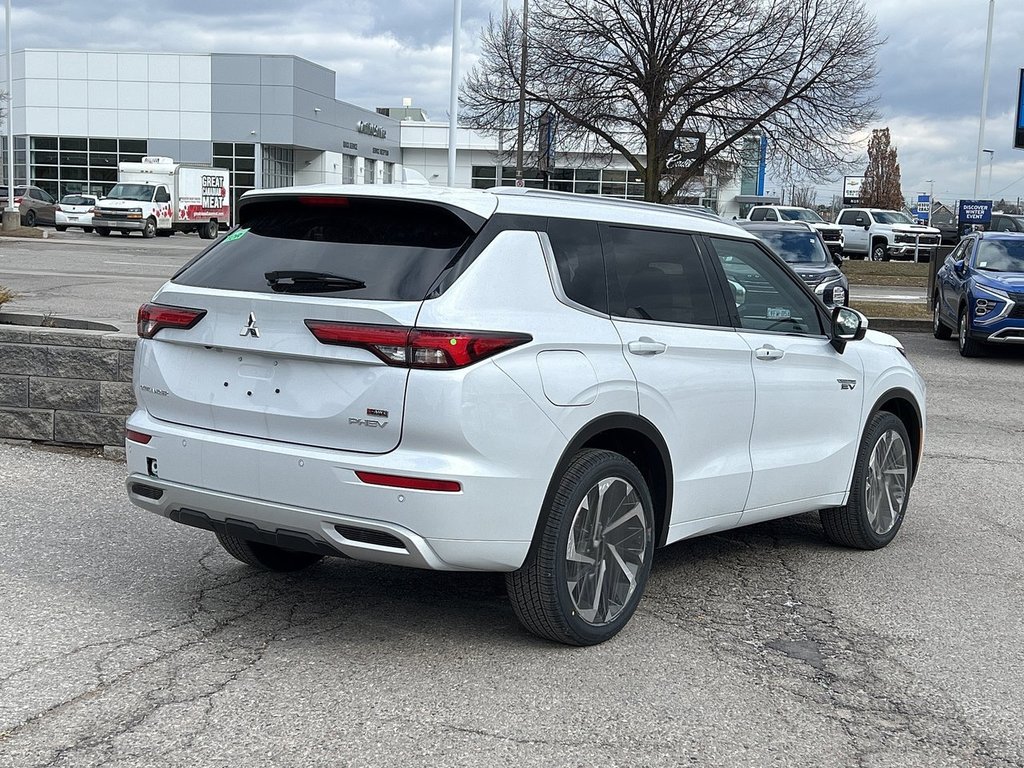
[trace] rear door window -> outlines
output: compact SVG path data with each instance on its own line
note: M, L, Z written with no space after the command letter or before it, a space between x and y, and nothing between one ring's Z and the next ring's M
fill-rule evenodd
M434 282L485 222L473 214L426 203L374 198L313 196L256 200L241 208L239 227L179 272L172 280L183 285L261 293L289 292L359 299L407 301L423 299ZM298 278L307 286L298 290L293 287ZM296 272L307 277L295 278Z
M720 324L707 275L692 237L686 233L636 229L618 226L607 226L602 231L608 263L611 314L619 317L676 323L714 326Z

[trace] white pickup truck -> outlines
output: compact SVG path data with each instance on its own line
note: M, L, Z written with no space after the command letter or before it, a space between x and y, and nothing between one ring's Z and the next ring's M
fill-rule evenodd
M923 262L930 261L935 254L941 241L941 232L936 228L917 224L906 214L893 210L851 208L841 211L836 222L843 230L847 256L858 258L869 258L875 261L887 261L891 259L904 259Z
M214 239L220 228L230 224L230 172L226 169L194 164L178 163L167 157L146 156L139 162L123 162L119 164L118 182L94 208L92 225L99 235L108 236L114 229L125 236L137 230L146 238L178 232L196 232L204 239Z

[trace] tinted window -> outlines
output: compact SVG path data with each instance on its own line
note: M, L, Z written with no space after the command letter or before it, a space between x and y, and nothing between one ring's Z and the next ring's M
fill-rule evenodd
M916 223L903 213L892 211L875 211L872 215L877 222L884 224L911 224Z
M841 213L837 223L845 225L852 225L856 223L856 219L862 216L862 212L858 210L846 210Z
M778 221L778 217L775 211L769 208L765 213L764 221Z
M749 218L752 221L763 221L765 218L765 209L761 208L756 208L751 211Z
M548 222L547 229L563 289L568 298L578 303L603 313L608 313L608 302L604 263L597 222L551 218Z
M719 324L708 279L691 236L682 233L653 231L610 226L603 230L607 258L611 314L622 317L690 324L709 325Z
M90 198L79 195L65 195L60 201L62 205L74 206L93 205L95 201L94 198Z
M404 201L357 198L314 197L310 198L261 200L242 207L240 226L173 278L176 283L220 289L272 293L265 273L284 271L305 271L362 281L366 287L347 290L318 290L316 294L357 299L422 300L433 282L471 237L474 229L452 212L439 206Z
M754 243L719 239L712 239L713 246L723 268L736 302L741 327L752 330L815 334L819 336L822 332L816 302L803 292L790 272L775 262Z

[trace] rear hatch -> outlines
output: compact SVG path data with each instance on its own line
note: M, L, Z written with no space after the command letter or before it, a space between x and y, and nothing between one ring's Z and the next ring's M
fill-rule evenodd
M137 372L137 392L142 406L156 419L228 433L312 446L372 453L392 451L400 440L408 368L389 364L368 348L320 343L310 330L307 321L405 328L413 327L422 301L441 273L453 263L486 221L480 215L449 205L403 199L318 195L260 196L240 208L240 226L184 268L154 297L154 304L204 312L191 327L165 327L143 344Z

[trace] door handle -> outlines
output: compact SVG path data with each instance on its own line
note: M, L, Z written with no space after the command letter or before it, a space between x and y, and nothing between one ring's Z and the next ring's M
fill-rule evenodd
M667 344L656 341L648 337L644 336L637 340L630 341L627 345L629 352L636 355L654 355L664 353L667 349Z
M769 361L779 359L784 356L784 351L776 348L769 344L765 344L755 350L755 357L759 360Z

